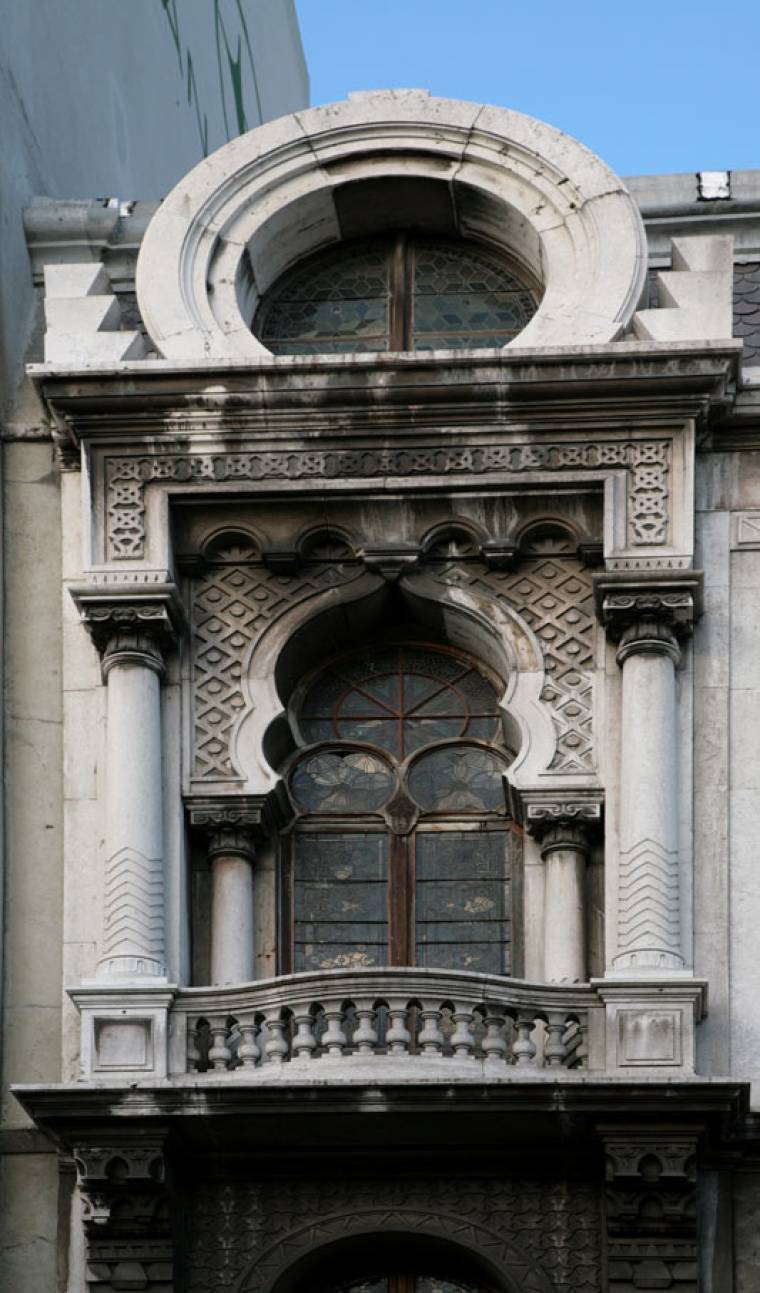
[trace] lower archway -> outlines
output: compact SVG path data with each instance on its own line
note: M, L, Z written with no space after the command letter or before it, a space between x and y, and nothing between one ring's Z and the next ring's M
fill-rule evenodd
M554 1293L548 1276L499 1235L460 1216L406 1211L402 1214L381 1209L321 1218L290 1232L257 1257L238 1282L235 1293L463 1293Z

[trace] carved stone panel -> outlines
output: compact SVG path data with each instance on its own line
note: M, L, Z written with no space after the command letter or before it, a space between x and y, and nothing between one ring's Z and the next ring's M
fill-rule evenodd
M199 1184L187 1206L188 1293L210 1293L221 1288L233 1288L242 1293L264 1293L297 1260L327 1244L359 1235L407 1233L436 1237L458 1246L464 1255L480 1256L498 1271L510 1293L602 1293L601 1192L586 1183L508 1179L467 1181L440 1179L411 1181L302 1180Z

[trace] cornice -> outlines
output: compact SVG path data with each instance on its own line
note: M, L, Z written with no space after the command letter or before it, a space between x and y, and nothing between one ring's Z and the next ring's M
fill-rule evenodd
M742 343L677 344L622 342L603 346L544 348L536 351L438 352L427 354L283 357L252 363L214 361L207 365L150 360L79 371L34 364L27 369L56 420L76 437L94 438L130 430L133 434L186 433L194 428L222 431L294 429L306 412L318 429L323 418L332 431L341 431L340 415L351 418L350 430L447 425L504 425L516 417L544 420L630 417L632 402L638 414L664 424L690 418L704 419L713 408L723 410L733 399Z

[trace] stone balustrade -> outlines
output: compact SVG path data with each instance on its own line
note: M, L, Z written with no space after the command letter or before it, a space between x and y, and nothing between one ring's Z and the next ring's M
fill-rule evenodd
M184 989L177 994L171 1011L171 1071L209 1078L246 1077L258 1072L273 1077L287 1065L299 1070L314 1063L343 1066L346 1076L372 1065L384 1070L399 1063L442 1061L453 1074L458 1065L476 1073L481 1069L494 1075L514 1068L532 1073L603 1067L604 1006L592 988L586 986L542 985L464 972L404 968L310 972L228 988Z

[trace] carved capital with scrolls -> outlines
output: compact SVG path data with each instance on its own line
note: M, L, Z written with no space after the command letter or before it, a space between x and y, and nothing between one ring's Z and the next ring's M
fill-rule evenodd
M627 571L602 573L594 578L594 591L597 613L610 639L623 645L623 657L636 651L661 651L671 653L678 650L678 642L689 635L702 610L702 571L669 572L642 571L638 577Z
M109 582L107 576L96 578L91 584L74 586L70 591L81 618L102 658L104 677L115 663L136 663L152 669L162 677L164 670L164 652L175 644L184 629L184 613L177 589L172 582L152 579L148 573L141 581L137 579L126 582Z
M286 819L288 810L284 794L280 788L265 795L233 795L198 796L188 800L186 806L190 824L207 836L209 843L208 857L236 855L254 860L257 846L273 832L280 829Z
M516 820L522 824L527 833L540 841L542 857L557 849L570 849L587 853L594 837L600 833L603 820L604 796L600 790L579 788L565 793L542 789L519 789L509 784L509 798L510 808Z

